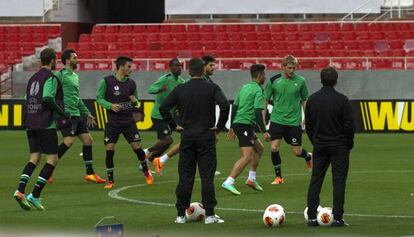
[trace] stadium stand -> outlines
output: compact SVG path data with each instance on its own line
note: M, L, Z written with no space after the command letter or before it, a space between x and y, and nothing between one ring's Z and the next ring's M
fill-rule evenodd
M30 65L37 62L36 58L43 47L48 46L52 47L58 50L61 48L61 27L57 24L0 24L0 96L5 99L5 95L12 95L11 72L14 70L22 70L23 61Z
M10 65L22 62L22 57L36 54L36 47L43 47L49 44L49 39L57 38L60 37L60 25L32 25L24 24L22 25L0 25L0 70L5 68Z
M82 60L81 70L106 70L111 67L111 60L118 55L123 54L138 59L135 66L137 69L160 70L166 69L166 60L175 57L188 58L205 54L212 54L220 59L220 69L246 69L253 63L259 61L274 69L280 69L280 58L287 54L293 54L301 59L300 69L319 69L330 63L341 69L359 70L364 69L405 69L413 67L407 60L414 55L414 24L410 22L399 22L391 21L371 23L367 22L355 23L321 22L303 23L250 23L178 24L116 25L95 25L91 34L80 34L79 42L69 43L68 47L77 49Z

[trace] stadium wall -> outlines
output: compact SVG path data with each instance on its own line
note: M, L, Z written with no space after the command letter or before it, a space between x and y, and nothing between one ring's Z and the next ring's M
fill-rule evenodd
M340 78L337 86L337 90L343 93L353 100L401 100L414 98L414 89L413 71L407 71L385 70L370 71L366 70L362 71L352 70L340 71ZM238 89L249 80L250 76L248 71L216 71L213 79L223 90L228 99L233 99ZM109 71L79 71L81 87L81 96L85 99L95 99L96 91L99 80L110 73ZM131 77L137 82L138 88L139 99L151 100L155 97L147 93L146 91L150 84L154 82L157 78L166 73L162 71L147 71L143 72L134 72ZM14 98L23 98L25 92L26 84L33 72L13 72L13 90ZM317 91L321 86L319 76L319 71L298 71L297 73L305 77L310 93ZM268 78L279 72L273 71L267 71ZM188 73L183 73L183 78L189 78Z

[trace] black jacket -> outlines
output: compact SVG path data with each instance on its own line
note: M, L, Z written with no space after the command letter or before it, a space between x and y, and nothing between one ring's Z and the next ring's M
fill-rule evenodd
M214 131L210 130L210 128L216 127L221 130L225 128L225 125L228 119L230 107L229 103L219 86L202 79L191 79L191 80L176 87L161 105L159 109L160 113L163 118L169 125L173 129L177 126L172 117L169 111L176 106L179 114L179 118L184 129L182 133L182 139L195 140L210 139L214 139ZM220 115L216 126L216 117L215 114L216 108L216 103L220 109Z
M344 95L338 92L332 87L324 86L323 88L310 96L307 102L305 110L305 117L306 131L309 138L315 148L338 146L345 145L351 150L353 146L354 128L354 124L352 108L347 97Z

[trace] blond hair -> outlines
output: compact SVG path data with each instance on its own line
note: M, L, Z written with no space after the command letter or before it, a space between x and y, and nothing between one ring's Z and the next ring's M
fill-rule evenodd
M283 60L283 66L286 66L290 64L297 65L298 63L297 57L296 59L293 55L288 55L284 57Z

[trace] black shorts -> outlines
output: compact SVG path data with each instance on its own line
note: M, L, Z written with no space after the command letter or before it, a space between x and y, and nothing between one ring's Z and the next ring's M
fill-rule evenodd
M30 153L41 153L50 155L59 153L58 152L58 141L56 129L41 129L37 130L27 130L27 137L29 145L29 149Z
M161 140L168 136L170 136L172 135L172 131L170 127L165 121L160 119L156 119L151 117L151 118L153 125L154 130L156 130L157 134L157 139Z
M66 126L62 127L60 130L62 134L63 137L76 136L82 134L89 133L89 130L87 124L87 119L84 117L73 117L69 120L66 120Z
M254 126L245 124L234 123L232 127L238 139L239 143L239 147L253 147L255 140L257 140L258 139L256 135L254 130Z
M104 136L104 145L112 143L116 144L118 140L120 134L122 133L125 138L128 142L128 143L139 142L141 141L141 138L135 123L128 126L122 127L118 127L114 126L109 123L107 123L105 127Z
M283 125L272 122L271 121L269 131L271 138L272 141L278 139L282 139L282 136L286 142L287 143L293 146L301 146L302 133L302 129L301 126L297 126Z

